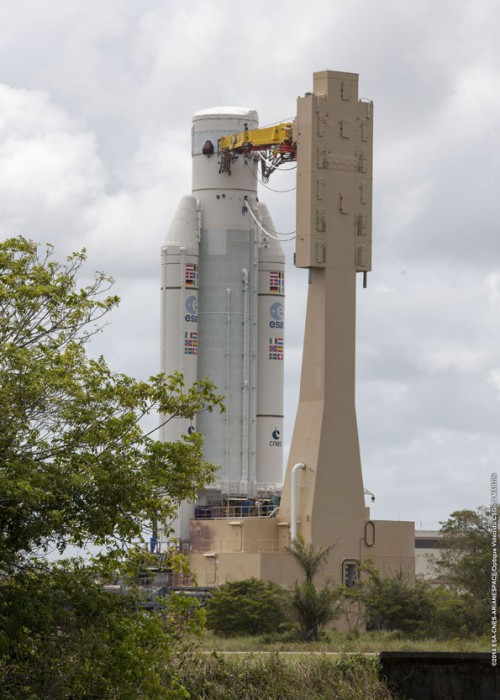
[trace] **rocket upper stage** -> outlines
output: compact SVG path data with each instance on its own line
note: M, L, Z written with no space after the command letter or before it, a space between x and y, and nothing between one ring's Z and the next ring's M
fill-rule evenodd
M162 251L162 317L161 370L168 374L175 370L184 371L188 387L198 378L209 377L225 397L226 412L221 415L201 412L192 426L188 421L172 420L163 428L163 440L175 440L183 432L195 428L204 434L204 458L221 466L215 488L225 493L241 497L279 491L282 481L283 377L284 343L284 254L279 242L272 237L274 229L268 209L257 200L257 180L258 164L253 157L238 156L231 165L231 174L221 173L217 151L218 139L223 135L258 128L257 112L246 108L224 107L197 112L193 118L192 145L193 168L192 193L182 199L168 232Z
M233 163L231 175L220 174L217 153L218 140L222 135L242 130L257 128L258 124L256 111L244 108L222 107L197 112L193 118L192 143L193 168L192 173L192 191L199 199L204 218L203 226L209 229L226 229L230 226L237 229L249 230L247 218L241 214L245 196L255 198L257 194L257 180L256 176L257 166L253 161L240 157ZM215 155L208 156L203 153L205 144L212 144Z

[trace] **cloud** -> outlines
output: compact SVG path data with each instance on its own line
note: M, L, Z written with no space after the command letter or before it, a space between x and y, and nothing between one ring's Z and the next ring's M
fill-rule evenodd
M76 210L94 199L105 186L105 174L97 153L96 142L93 134L85 131L61 109L53 104L46 92L17 89L0 84L0 204L2 211L1 227L2 235L23 234L29 236L38 234L47 235L51 225L58 228L68 222Z
M450 371L461 374L466 374L472 372L476 372L488 366L491 356L486 350L463 347L458 347L454 344L450 344L448 347L432 350L424 351L420 358L423 369L432 374L444 371Z

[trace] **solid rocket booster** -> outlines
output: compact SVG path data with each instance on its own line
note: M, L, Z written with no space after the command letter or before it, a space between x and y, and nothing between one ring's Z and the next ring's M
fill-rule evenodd
M257 112L244 108L224 107L197 112L193 118L192 145L193 168L192 195L183 198L168 232L162 252L162 372L180 370L185 374L187 387L198 378L209 377L225 397L226 413L200 413L193 425L188 421L172 420L163 428L162 439L177 440L181 433L194 428L204 433L204 458L220 465L217 482L211 489L233 496L246 496L279 491L282 481L283 375L284 345L284 254L280 244L274 237L274 229L268 209L257 200L257 162L241 155L231 163L231 173L221 173L217 155L218 139L223 135L258 128Z
M284 367L284 295L285 257L280 242L274 238L264 235L259 249L258 284L258 319L257 436L257 483L273 482L279 484L282 480L282 466L276 459L277 447L282 452ZM259 203L257 207L263 228L272 234L276 232L266 204Z
M197 379L198 353L198 324L197 320L198 304L199 215L197 208L197 199L193 196L184 196L181 201L168 232L162 251L161 314L161 371L168 375L176 371L183 372L187 387L191 386ZM163 441L175 441L183 434L195 429L195 417L193 421L178 419L162 422L160 436Z

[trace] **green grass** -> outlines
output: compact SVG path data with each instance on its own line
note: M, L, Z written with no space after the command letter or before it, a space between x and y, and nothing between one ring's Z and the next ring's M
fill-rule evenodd
M326 653L330 652L345 653L378 653L385 651L489 651L491 642L488 637L461 639L438 640L434 639L414 639L403 637L399 633L381 632L372 632L356 635L334 631L329 631L323 642L305 643L291 641L290 636L282 635L247 636L226 638L217 636L210 632L205 633L200 650L207 651L276 652L315 652Z
M288 657L275 653L268 655L248 655L244 657L232 657L215 653L201 658L195 666L191 665L184 669L180 679L189 691L191 698L198 700L254 700L258 698L265 700L389 700L392 696L378 676L378 661L373 658L357 655L344 656L333 659L322 655L306 655L298 657Z
M194 700L289 700L391 700L392 696L383 680L379 679L379 663L378 654L382 651L489 651L490 638L441 640L429 639L408 639L396 633L369 632L357 635L330 630L322 642L310 643L293 642L292 633L225 638L206 632L201 643L200 652L181 671L180 679ZM233 656L223 652L242 652Z

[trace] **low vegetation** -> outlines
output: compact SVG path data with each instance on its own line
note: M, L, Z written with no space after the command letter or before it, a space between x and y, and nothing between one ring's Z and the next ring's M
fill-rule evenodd
M404 574L399 572L391 577L382 578L376 568L368 563L362 567L362 574L355 586L349 589L343 588L343 597L346 603L350 604L348 619L350 632L358 633L365 624L367 630L394 632L413 639L425 638L446 639L460 638L465 639L486 634L489 620L487 616L478 614L482 607L473 604L468 594L452 588L442 586L434 587L423 581L418 581L411 586Z
M386 686L378 677L378 661L373 658L356 655L336 659L311 655L289 658L276 654L247 656L243 658L224 656L216 653L202 659L196 668L188 667L181 681L192 697L198 700L254 700L259 697L268 700L317 700L335 698L342 700L388 700L392 697Z
M320 642L299 642L293 633L279 633L247 636L225 637L208 632L203 635L201 649L207 653L214 651L225 652L271 653L275 652L343 654L360 653L377 654L383 651L475 651L490 651L491 643L489 635L473 636L466 638L453 637L446 639L438 639L426 636L415 638L398 632L380 631L371 631L360 634L327 630Z

